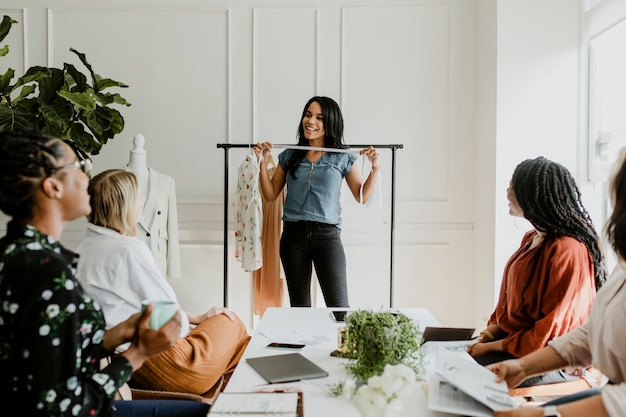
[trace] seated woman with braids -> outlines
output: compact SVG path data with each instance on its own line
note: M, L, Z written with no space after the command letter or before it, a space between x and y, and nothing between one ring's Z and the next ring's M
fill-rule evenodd
M477 343L468 348L468 352L480 363L485 365L523 356L546 346L549 341L568 332L586 321L596 292L604 283L607 273L603 255L599 246L598 237L588 213L582 203L580 193L574 179L567 169L559 164L542 157L522 161L515 169L507 193L510 215L526 218L535 228L523 236L520 247L510 258L505 266L498 302L486 328L481 332ZM549 374L538 376L525 381L523 386L527 386L566 381L573 378L564 371L556 371Z

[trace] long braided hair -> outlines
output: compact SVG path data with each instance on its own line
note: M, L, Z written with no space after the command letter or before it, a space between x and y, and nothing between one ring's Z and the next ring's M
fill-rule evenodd
M304 135L304 128L302 122L306 114L311 103L316 102L320 104L322 111L323 121L325 134L324 141L324 146L330 148L335 148L344 149L348 147L343 143L343 135L344 123L342 113L340 107L332 98L321 96L313 96L305 105L298 125L297 136L299 146L309 146L309 142ZM305 158L307 150L295 150L287 164L286 170L291 174L293 178L296 178L295 173L300 162Z
M0 131L0 209L6 214L17 220L29 220L33 214L35 190L41 185L41 181L54 172L56 160L64 155L64 150L61 140L33 130Z
M582 202L580 192L571 174L564 166L543 157L522 161L514 171L511 182L513 191L526 219L539 231L551 234L569 236L583 243L591 255L593 261L596 290L600 289L608 277L603 253L600 247L598 235L594 227L590 216Z
M607 222L606 229L606 233L608 240L615 252L621 260L626 260L626 147L621 149L618 161L615 165L609 188L613 206L613 210Z

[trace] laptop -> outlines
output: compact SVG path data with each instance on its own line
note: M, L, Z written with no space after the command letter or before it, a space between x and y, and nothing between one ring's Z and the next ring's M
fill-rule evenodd
M269 383L282 383L317 378L327 377L329 373L299 353L291 353L289 354L268 356L251 358L247 358L246 362L260 375Z

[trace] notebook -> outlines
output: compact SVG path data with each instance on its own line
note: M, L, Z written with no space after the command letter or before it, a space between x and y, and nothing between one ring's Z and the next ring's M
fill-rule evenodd
M281 383L309 379L327 377L329 373L299 353L289 353L291 354L267 356L252 358L247 358L246 362L269 383Z

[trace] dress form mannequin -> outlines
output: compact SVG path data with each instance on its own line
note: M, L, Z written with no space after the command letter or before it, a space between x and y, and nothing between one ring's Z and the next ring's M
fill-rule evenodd
M130 152L129 163L125 168L133 172L137 175L140 189L141 189L144 201L148 198L148 194L149 174L147 162L147 153L144 148L145 140L144 136L141 134L137 134L133 140L133 147Z
M141 219L137 224L138 238L146 243L155 257L158 266L161 271L168 279L173 280L181 277L178 229L177 210L174 179L153 169L147 165L147 154L144 148L145 140L143 134L137 134L134 138L129 161L125 169L136 173L143 198L144 205Z

